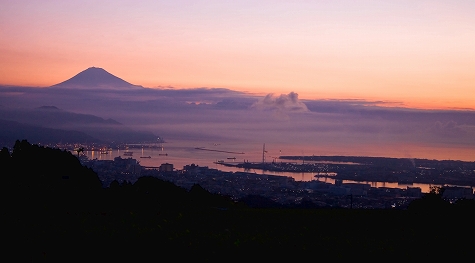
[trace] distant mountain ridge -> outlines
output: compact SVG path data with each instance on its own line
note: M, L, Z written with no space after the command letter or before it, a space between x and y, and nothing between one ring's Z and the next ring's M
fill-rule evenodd
M128 89L135 89L144 88L141 86L132 84L108 72L102 68L94 67L90 67L67 80L49 87L52 88L62 88L85 89L117 89L121 90Z
M80 131L49 128L41 127L41 126L25 124L14 121L0 119L0 126L4 127L0 131L0 145L7 146L12 146L15 141L28 138L32 142L44 144L60 143L101 143L102 141L87 134Z
M67 142L97 142L118 143L125 142L130 143L137 142L155 141L158 137L150 132L142 131L138 131L113 119L106 119L93 115L76 113L62 110L54 106L42 106L34 109L6 108L0 110L0 126L5 128L0 129L0 143L7 145L13 144L16 139L27 139L36 143Z
M121 123L111 118L106 119L90 114L83 114L62 110L55 106L41 106L33 109L25 108L0 108L0 119L15 121L22 123L39 126L53 128L57 128L61 129L72 125L76 126L107 125L111 127L116 127L125 126Z

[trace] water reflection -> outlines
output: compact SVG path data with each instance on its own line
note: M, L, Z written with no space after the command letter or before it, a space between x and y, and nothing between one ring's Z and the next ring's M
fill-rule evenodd
M197 150L195 146L174 144L170 146L150 147L131 148L124 150L118 149L110 150L105 153L98 151L84 151L84 153L89 159L106 160L112 160L116 157L127 158L134 158L143 166L153 168L157 168L164 163L169 163L174 165L175 169L182 170L183 166L193 164L201 166L205 166L227 172L245 172L292 177L295 181L311 181L315 180L326 183L335 184L335 179L324 175L334 175L329 173L322 173L317 177L318 173L312 172L297 172L299 173L265 171L256 169L246 170L242 168L224 166L216 163L220 160L226 160L226 162L233 162L237 163L247 161L258 161L262 160L262 154L259 150L251 151L241 148L233 148L234 151L244 152L239 159L230 157L227 153L211 151L203 151ZM429 192L431 186L443 186L441 185L415 183L411 184L402 184L395 182L370 182L362 181L342 180L343 183L358 183L369 184L373 187L382 187L406 189L409 187L419 187L423 193Z

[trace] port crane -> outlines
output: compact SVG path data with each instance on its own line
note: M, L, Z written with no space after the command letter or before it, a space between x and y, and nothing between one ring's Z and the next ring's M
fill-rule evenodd
M267 152L265 149L265 142L263 145L262 159L262 163L265 163L265 155Z

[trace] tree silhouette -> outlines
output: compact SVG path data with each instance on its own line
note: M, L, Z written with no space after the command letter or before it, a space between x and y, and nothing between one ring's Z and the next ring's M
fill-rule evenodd
M412 211L428 213L437 213L447 211L450 207L450 203L442 198L444 190L445 192L445 187L434 186L430 188L430 192L425 194L420 198L412 201L408 206L408 210Z
M84 152L84 148L83 147L79 147L76 149L77 155L78 159L79 158L79 154L80 152Z
M428 193L432 194L437 195L441 197L443 194L446 188L442 186L443 187L435 186L430 186L430 192Z
M10 159L10 154L9 150L5 147L3 147L1 151L0 149L0 164L5 165L9 163Z

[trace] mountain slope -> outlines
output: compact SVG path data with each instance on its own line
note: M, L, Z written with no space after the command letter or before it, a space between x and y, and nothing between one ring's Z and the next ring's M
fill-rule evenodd
M95 67L90 67L67 80L57 84L50 87L55 88L63 88L86 89L137 89L143 87L136 85L134 85L112 74L101 68Z

